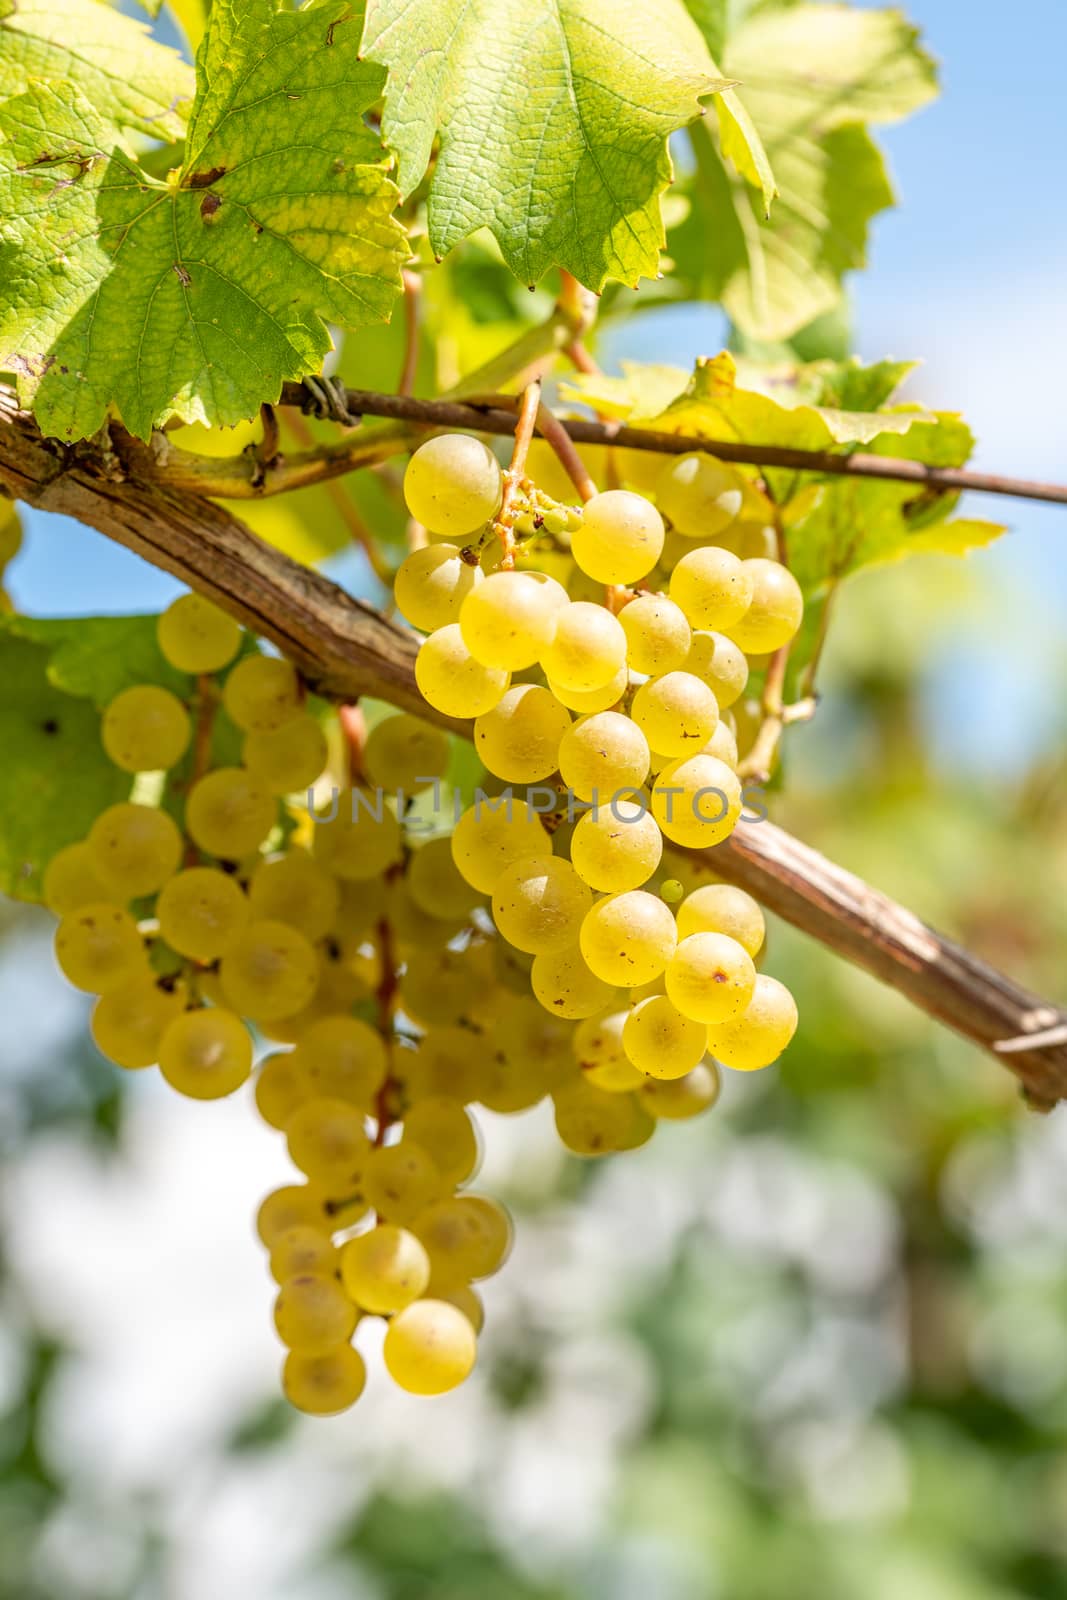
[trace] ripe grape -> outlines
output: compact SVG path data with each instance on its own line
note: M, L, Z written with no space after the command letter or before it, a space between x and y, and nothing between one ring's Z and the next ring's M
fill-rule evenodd
M439 1201L425 1209L415 1220L413 1229L425 1247L430 1260L431 1290L452 1289L494 1273L504 1261L510 1249L512 1237L511 1221L504 1208L480 1196L460 1195Z
M700 849L718 843L732 832L741 814L742 794L738 777L725 762L713 756L700 753L666 765L658 774L651 796L652 812L665 836L674 843Z
M245 732L272 732L298 716L303 708L303 692L298 673L291 663L281 658L256 654L245 657L232 668L225 681L223 695L225 709L234 723Z
M671 1079L646 1078L637 1093L638 1100L654 1118L666 1120L687 1120L712 1107L720 1096L721 1080L715 1062L701 1062L690 1072L679 1078Z
M661 510L683 537L711 541L737 518L743 502L742 482L738 474L714 458L700 453L690 453L676 458L660 472L656 484L656 495Z
M479 903L479 895L461 874L454 861L450 838L440 837L426 841L411 857L407 878L407 886L411 899L418 910L431 917L461 921L467 919L473 907Z
M361 1019L343 1015L321 1017L303 1031L296 1054L299 1058L301 1076L311 1096L346 1102L366 1112L373 1110L375 1098L387 1077L388 1061L385 1045L377 1031Z
M282 1385L286 1397L296 1409L313 1416L330 1416L349 1409L360 1397L365 1386L366 1370L362 1357L350 1344L341 1344L322 1355L310 1355L304 1351L290 1350L283 1366Z
M252 922L230 942L222 959L220 974L222 991L230 1005L243 1015L269 1021L293 1015L309 1003L315 991L320 975L319 960L314 948L302 933L282 922L264 919Z
M63 847L52 856L44 870L42 895L44 904L59 917L89 904L106 903L112 898L96 868L94 853L86 840L82 840Z
M91 1021L92 1036L101 1053L116 1064L129 1070L144 1069L158 1061L162 1036L171 1022L181 1014L186 1002L182 985L161 981L153 973L145 973L103 994L94 1008Z
M198 594L190 593L177 598L162 614L157 623L157 637L160 648L167 661L183 672L194 674L214 673L229 664L240 648L241 632L239 625L210 601Z
M312 1095L303 1067L303 1061L299 1051L270 1055L261 1065L256 1076L255 1101L260 1114L269 1125L279 1130L284 1130L293 1113Z
M616 712L607 711L583 718L569 726L559 744L559 771L566 785L581 801L592 802L595 796L606 802L623 790L638 788L644 784L649 772L649 755L648 744L641 729L628 717Z
M430 438L412 454L404 476L404 497L411 516L434 534L462 538L475 533L497 514L503 487L502 471L495 457L485 444L473 436L455 433Z
M190 1098L207 1100L225 1097L238 1088L250 1077L253 1051L251 1036L239 1016L219 1006L185 1012L170 1024L160 1041L159 1064L162 1075L178 1092Z
M582 1077L570 1081L554 1093L555 1123L561 1142L574 1154L589 1157L597 1157L636 1147L647 1140L653 1128L652 1119L639 1111L632 1094L607 1092Z
M772 977L760 973L756 978L751 1000L744 1012L708 1030L709 1049L718 1061L737 1070L758 1070L773 1063L789 1044L796 1030L798 1019L796 1004L788 989Z
M744 614L722 627L747 655L763 655L777 650L790 641L798 631L802 620L804 607L802 591L793 574L778 561L754 559L743 562L743 571L751 589L751 602Z
M426 1299L415 1301L390 1320L383 1347L383 1356L387 1370L399 1387L412 1394L435 1395L449 1391L463 1382L473 1368L477 1353L476 1337L470 1321L459 1308L445 1301Z
M123 771L134 773L169 769L178 762L188 746L191 735L190 719L181 701L167 689L152 685L141 685L121 691L105 708L101 726L102 742L109 759Z
M474 727L475 748L486 768L496 776L510 782L526 784L539 782L557 770L560 742L571 725L571 715L547 688L531 684L521 684L510 687L494 708L476 719Z
M402 1224L410 1223L417 1215L440 1196L443 1184L441 1175L430 1155L406 1136L400 1144L373 1149L367 1159L363 1187L365 1197L380 1217Z
M304 1273L283 1283L275 1302L274 1323L279 1337L289 1348L310 1356L325 1356L350 1339L357 1322L356 1309L335 1277L317 1273Z
M702 747L700 753L714 757L736 770L739 760L739 756L736 738L729 724L720 719L712 736Z
M628 1060L641 1072L657 1078L676 1079L693 1070L704 1056L707 1046L707 1027L685 1015L663 994L640 1000L626 1019L623 1034L623 1044Z
M468 594L484 580L484 574L479 566L470 564L462 558L460 546L440 542L414 551L403 562L394 577L394 597L399 612L415 628L427 633L458 621L460 609Z
M674 916L659 897L641 889L612 895L596 903L588 913L581 926L580 949L591 971L606 983L622 987L633 987L650 982L662 972L675 951L677 939Z
M339 1254L328 1232L312 1225L298 1225L281 1233L271 1247L269 1266L272 1275L280 1285L295 1277L311 1273L331 1277L337 1271Z
M178 953L201 962L214 962L244 927L249 917L249 904L238 883L231 877L215 868L195 867L177 873L161 888L156 907L161 936Z
M779 548L777 531L773 526L751 519L740 519L717 541L744 560L758 558L777 560Z
M362 787L335 792L329 816L314 816L313 855L322 866L339 877L362 885L368 880L376 879L401 857L403 845L400 823L380 792L372 793Z
M675 567L670 578L670 597L679 605L694 629L724 631L734 635L734 625L740 622L750 605L753 593L752 575L738 557L720 547L704 546L685 554Z
M573 833L570 846L571 862L582 881L598 892L613 893L640 888L657 870L662 854L663 842L660 828L642 801L613 800L610 806L603 805L580 818Z
M256 1222L257 1233L269 1252L286 1232L297 1227L308 1227L323 1231L327 1228L328 1202L322 1190L310 1184L293 1184L274 1190L265 1197L258 1210Z
M728 884L709 884L697 888L682 901L677 912L678 937L682 940L695 933L706 932L724 934L737 941L754 959L762 947L765 937L765 924L763 914L757 902L743 890Z
M293 848L285 854L259 863L251 875L248 891L248 908L252 919L282 922L302 933L307 940L315 944L334 926L340 906L340 890L337 881L305 851Z
M447 1292L435 1290L435 1298L453 1305L466 1316L476 1335L480 1333L484 1325L485 1315L483 1303L477 1293L468 1286L461 1286Z
M580 1022L571 1038L572 1051L585 1079L600 1089L614 1093L625 1093L637 1088L644 1082L644 1075L630 1063L623 1047L623 1032L629 1014L623 1010L601 1017L592 1017Z
M703 680L712 691L721 710L734 705L746 688L749 675L749 666L744 654L735 642L722 633L699 631L692 634L691 646L685 661L685 670Z
M394 1062L394 1073L404 1078L409 1098L416 1100L424 1096L447 1095L465 1103L478 1100L489 1076L484 1053L468 1029L456 1027L433 1027L422 1039L418 1049L398 1054Z
M112 892L125 900L155 893L178 869L182 851L182 839L178 827L168 814L154 807L122 801L105 809L95 820L87 838L96 871Z
M428 1154L446 1184L456 1186L468 1180L474 1171L479 1157L479 1142L474 1124L460 1101L452 1096L436 1095L420 1100L407 1111L404 1123L404 1143L409 1139Z
M531 953L552 952L574 942L584 918L592 903L592 893L569 862L553 857L538 857L521 860L508 867L499 877L493 890L492 905L493 918L502 936L519 949Z
M750 955L737 941L724 934L701 931L683 938L665 972L665 986L669 998L683 1015L705 1025L722 1023L743 1012L752 998L756 974Z
M360 1188L370 1152L370 1146L364 1130L363 1113L344 1100L322 1097L306 1101L290 1118L285 1129L289 1154L295 1165L318 1185L338 1194L347 1194Z
M614 679L626 662L626 636L618 619L602 606L589 602L576 601L561 607L553 614L554 630L550 641L540 654L541 664L549 681L569 691L593 691L602 688Z
M492 710L510 684L510 673L502 669L485 665L472 654L465 643L459 623L453 623L439 629L423 642L415 661L416 681L423 698L436 710L447 716L471 718Z
M642 731L650 747L674 757L697 750L714 734L718 721L718 707L711 689L699 678L686 671L675 671L658 678L651 678L636 691L632 708L633 720Z
M673 671L687 664L692 636L690 625L683 611L673 600L658 594L640 594L622 608L618 618L627 638L628 665L637 673L654 676Z
M531 574L512 571L501 571L489 575L464 601L460 612L459 624L464 643L474 658L486 667L511 671L532 667L552 637L555 617L560 609L547 587Z
M448 735L417 717L406 714L387 716L370 730L363 753L363 769L369 784L397 793L401 791L408 796L420 793L446 774L450 761L451 747Z
M272 731L246 733L242 748L242 763L248 770L272 795L285 795L307 790L321 775L327 765L328 749L326 735L317 719L309 714L299 714Z
M609 490L595 496L584 505L581 521L571 538L572 555L580 569L598 582L606 584L631 584L647 575L659 559L665 536L663 520L656 508L644 497L625 490Z
M407 957L401 983L402 1006L405 1012L423 1025L460 1023L484 992L488 976L483 963L475 959L471 950L459 951L431 946L424 950L414 950Z
M61 971L74 987L91 993L104 994L126 983L144 971L146 963L144 947L135 921L126 910L111 904L101 902L83 906L65 915L59 923L55 937L55 955Z
M480 893L491 894L503 872L516 861L550 857L552 853L551 840L537 815L531 815L525 806L508 797L493 805L482 799L461 815L453 830L451 847L454 860L462 876Z
M236 861L256 851L274 827L277 819L277 802L274 795L251 773L239 767L224 767L209 773L197 781L189 792L185 810L185 828L196 845L208 854L221 859Z
M374 1314L397 1313L425 1292L430 1276L430 1259L424 1246L415 1234L402 1227L380 1223L371 1230L348 1241L341 1252L341 1275L346 1292L357 1305Z
M566 688L548 678L548 687L558 700L570 710L583 714L594 714L615 707L627 691L629 679L627 667L624 662L606 684L591 690L581 690Z
M557 950L536 955L530 973L531 986L535 997L545 1010L560 1018L569 1020L584 1019L604 1011L617 997L617 987L604 981L592 973L576 941Z

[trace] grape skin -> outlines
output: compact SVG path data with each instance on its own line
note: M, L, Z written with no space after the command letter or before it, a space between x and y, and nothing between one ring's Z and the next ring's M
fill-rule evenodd
M540 782L558 769L561 742L571 727L571 714L547 688L531 684L520 684L508 689L495 707L475 720L474 729L475 747L487 770L507 782L527 784Z
M500 700L510 683L510 671L485 665L474 657L465 642L459 624L455 623L439 629L424 641L416 658L415 673L418 688L427 703L442 714L455 717L475 717L492 709Z
M380 1222L375 1228L347 1242L341 1253L341 1274L345 1290L355 1304L372 1313L385 1314L398 1312L424 1294L430 1278L430 1259L424 1246L417 1236L406 1228Z
M366 1383L366 1368L361 1356L349 1344L343 1344L318 1356L295 1350L288 1352L283 1368L282 1385L286 1398L297 1409L312 1416L330 1416L349 1409L360 1398Z
M122 801L106 809L94 820L88 839L94 867L101 878L113 893L127 900L157 892L177 870L182 855L182 838L177 826L168 814L154 807Z
M100 902L83 906L63 917L58 926L55 937L55 952L58 965L66 978L76 988L101 995L119 987L144 970L147 961L136 922L125 910L112 904Z
M170 663L181 671L193 674L213 673L228 665L240 649L241 629L237 623L204 597L193 592L178 598L161 614L157 626L157 638L162 653Z
M240 1018L230 1011L216 1007L185 1012L168 1026L160 1043L159 1064L162 1075L179 1093L194 1099L217 1099L231 1094L249 1078L252 1065L252 1040Z
M272 656L253 655L246 657L230 670L224 685L223 698L225 708L232 721L245 733L267 733L275 731L300 714L303 708L303 691L297 671L288 661Z
M461 1310L446 1301L426 1299L414 1302L390 1320L383 1347L384 1364L396 1383L408 1392L420 1395L440 1394L455 1388L468 1376L476 1361L477 1343L473 1327Z
M425 442L411 456L404 476L404 496L410 514L432 533L452 538L471 536L495 516L500 504L503 484L501 469L492 452L479 440L472 436L457 433L440 435Z
M152 685L140 685L121 692L110 702L104 712L101 727L102 742L109 759L123 771L134 773L169 769L179 761L189 744L191 735L190 718L180 700L168 690Z
M399 611L413 627L427 634L457 621L464 600L485 578L481 568L463 561L459 545L438 543L412 552L401 565L394 578L394 597Z
M631 584L646 576L656 564L662 551L665 534L663 520L655 506L643 497L626 490L609 490L593 497L584 506L581 522L572 535L571 548L575 561L584 573L604 584Z

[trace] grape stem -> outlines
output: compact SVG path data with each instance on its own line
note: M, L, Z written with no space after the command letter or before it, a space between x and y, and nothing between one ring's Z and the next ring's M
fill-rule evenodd
M402 395L409 395L413 392L419 364L422 290L422 275L406 267L402 272L405 339L404 359L397 385L397 392Z
M391 1049L393 1037L393 1015L398 988L398 984L391 926L387 918L383 917L378 924L379 948L381 974L376 993L378 1031L383 1040L390 1065L375 1098L374 1113L377 1125L373 1143L376 1148L382 1147L388 1129L395 1120L391 1107L391 1095L399 1086L391 1071Z
M514 432L514 441L510 463L503 475L503 488L500 507L493 527L502 547L501 569L514 569L515 551L514 522L517 510L517 500L526 476L526 463L539 413L541 388L540 380L535 380L524 388Z
M355 702L339 706L338 717L344 742L347 761L349 786L355 787L363 781L363 758L367 735L366 719L360 705Z

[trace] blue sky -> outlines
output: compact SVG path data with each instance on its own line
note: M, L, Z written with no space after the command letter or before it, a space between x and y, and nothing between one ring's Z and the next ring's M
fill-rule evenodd
M1065 134L1063 63L1067 56L1067 7L1062 0L1021 0L1009 10L993 0L916 0L906 8L941 64L943 97L912 120L881 132L901 204L874 224L870 270L854 279L858 346L863 357L922 356L925 363L910 392L932 404L964 411L979 435L977 463L1006 472L1067 479L1067 429L1063 423L1062 375L1067 369ZM949 730L949 758L974 761L979 753L974 718L959 714L974 700L976 671L997 719L1011 722L1009 757L1021 762L1052 734L1044 666L1034 645L1034 624L1062 633L1067 604L1067 512L973 498L967 511L1012 522L1013 535L996 550L978 558L1005 582L1004 629L986 651L960 640L967 670L955 670L949 657L930 683L931 716ZM156 609L178 591L173 580L86 529L60 519L33 517L28 549L11 573L15 598L28 612L55 613ZM683 364L717 345L721 327L714 311L669 316L655 333L657 356Z

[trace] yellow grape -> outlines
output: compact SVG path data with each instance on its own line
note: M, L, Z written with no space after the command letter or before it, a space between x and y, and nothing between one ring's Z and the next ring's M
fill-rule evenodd
M319 1188L309 1184L295 1184L285 1186L271 1192L264 1198L257 1213L256 1228L262 1243L270 1251L284 1234L294 1228L307 1227L323 1232L330 1228L327 1195Z
M735 704L746 688L749 675L749 665L744 654L732 639L721 633L705 631L693 632L691 646L684 664L685 670L703 680L714 693L720 711Z
M641 889L609 896L592 907L582 924L580 938L581 951L592 972L606 983L622 987L632 987L649 982L660 975L675 952L677 938L674 918L670 910L658 896Z
M372 1111L376 1096L386 1079L388 1068L386 1047L377 1031L361 1019L343 1015L324 1016L312 1023L303 1033L296 1053L299 1057L301 1074L311 1096L346 1102L365 1112Z
M105 994L141 975L146 969L145 949L136 923L126 910L112 904L101 902L80 907L62 918L56 931L54 948L57 962L64 975L74 987L90 993Z
M735 1017L745 1010L753 995L756 973L751 957L737 941L722 933L700 932L683 938L665 972L665 985L668 996L683 1015L705 1025L722 1023Z
M463 718L475 717L492 709L498 702L510 684L510 671L485 665L472 654L465 643L458 622L438 629L423 642L416 657L415 676L419 690L429 705L444 715Z
M167 661L181 671L194 674L214 673L229 664L240 648L241 632L239 625L210 601L195 593L189 593L174 600L158 619L157 636L160 648Z
M521 860L506 868L497 881L492 895L492 912L495 923L502 936L519 949L531 953L548 953L573 943L594 897L569 862L553 857L538 857Z
M425 1247L415 1234L399 1226L380 1223L372 1229L348 1241L341 1251L341 1275L345 1290L355 1304L374 1314L397 1313L425 1292L430 1276L430 1261Z
M88 839L94 867L111 892L125 900L155 893L178 869L182 851L181 833L173 820L166 812L151 806L123 802L106 808L94 821Z
M409 953L401 981L402 1005L405 1012L422 1025L457 1024L465 1018L485 991L487 975L483 964L473 959L471 952L431 946Z
M248 906L252 919L282 922L298 930L312 943L319 941L334 926L340 906L340 891L336 880L305 851L291 847L286 854L259 863L251 875L248 891Z
M180 954L200 962L214 962L244 928L249 916L249 904L238 883L225 873L215 868L193 867L177 873L162 888L155 906L161 935L168 945Z
M426 917L464 923L480 900L480 896L461 874L454 861L450 839L445 836L426 841L411 857L406 883L408 893L417 911Z
M513 1232L510 1217L502 1206L481 1196L461 1195L439 1201L425 1209L411 1226L426 1248L431 1268L430 1290L453 1289L496 1272L510 1251Z
M531 574L512 571L491 573L464 601L460 613L459 624L464 643L474 658L488 668L511 671L525 669L534 664L552 636L558 606L549 590Z
M333 1276L338 1269L339 1253L328 1232L313 1225L298 1225L281 1233L271 1246L269 1266L272 1275L280 1285L295 1277L310 1274Z
M539 782L557 770L561 742L571 725L570 713L547 688L531 684L520 684L509 688L495 707L474 721L474 747L488 771L510 783L530 784Z
M82 840L63 847L51 857L43 875L43 900L48 909L59 917L90 904L107 903L112 898L96 868L94 854L87 841Z
M224 860L238 861L256 851L274 827L277 819L277 802L275 796L251 773L242 768L219 768L199 779L189 792L185 810L185 829L197 846L208 854Z
M310 1356L325 1356L350 1339L356 1324L356 1309L335 1277L317 1273L305 1273L284 1282L275 1301L274 1322L279 1337L288 1348Z
M616 893L640 888L658 869L664 843L659 826L642 801L615 800L609 805L603 805L580 818L571 839L570 850L572 864L582 881L598 892Z
M260 1114L269 1125L283 1131L294 1112L312 1096L303 1068L302 1057L298 1051L271 1055L263 1061L256 1074L255 1099Z
M704 1056L707 1046L706 1027L679 1011L667 996L657 995L640 1001L627 1017L623 1033L623 1044L628 1060L641 1072L657 1078L672 1079L682 1077L696 1067Z
M644 1076L629 1062L623 1047L623 1031L629 1014L624 1010L601 1017L589 1018L579 1023L572 1035L572 1050L584 1078L598 1088L613 1093L625 1093L637 1088L644 1080Z
M663 547L665 532L662 516L653 504L643 497L626 490L609 490L595 496L585 504L580 522L570 538L572 555L581 570L599 582L606 584L631 584L646 576L656 564Z
M271 732L300 715L303 709L303 692L298 673L291 663L280 658L255 654L245 657L232 668L225 681L222 701L230 718L244 732Z
M363 1188L365 1197L381 1218L403 1224L409 1223L423 1210L440 1196L443 1185L442 1177L431 1156L414 1142L405 1138L401 1144L372 1149L367 1160Z
M566 785L581 801L592 802L596 796L606 803L620 791L642 787L649 773L649 746L642 731L630 718L618 712L605 711L581 719L568 727L559 745L559 771Z
M602 606L589 602L576 601L558 608L553 614L554 629L550 643L541 651L540 662L549 681L569 691L593 691L602 688L614 680L626 661L626 636L618 619Z
M290 1350L283 1366L282 1385L285 1396L296 1409L313 1416L335 1415L350 1408L360 1398L366 1383L366 1369L362 1357L350 1344L343 1343L321 1355L311 1355L303 1351Z
M479 801L460 816L453 830L451 848L457 869L469 884L483 894L491 894L504 871L518 861L551 857L552 843L538 816L530 814L525 805L510 796L499 802Z
M576 941L555 951L539 953L534 959L530 975L533 994L544 1009L557 1017L569 1020L583 1019L602 1012L617 999L617 986L606 983L591 971Z
M572 1153L587 1157L596 1157L634 1148L648 1140L654 1126L652 1119L639 1109L631 1094L611 1092L597 1087L582 1076L570 1081L554 1093L555 1123L561 1141Z
M271 1020L291 1016L309 1003L316 990L320 974L319 959L312 944L296 929L276 920L253 920L231 943L222 958L220 973L222 990L228 1002L243 1015Z
M461 1286L447 1292L435 1290L435 1298L454 1306L466 1316L476 1334L480 1333L484 1325L485 1315L483 1303L477 1293L468 1286Z
M427 634L458 620L460 609L468 594L485 579L481 567L464 561L459 545L438 542L413 551L402 563L394 577L394 598L399 612L415 628Z
M757 902L743 890L728 884L709 884L697 888L682 901L677 912L678 937L683 940L693 933L706 932L724 934L737 941L754 959L763 945L766 931L763 914Z
M646 1110L658 1120L687 1120L711 1108L720 1096L721 1080L715 1062L703 1062L682 1077L670 1080L647 1077L637 1092L637 1098Z
M712 756L736 770L739 762L739 755L736 737L728 723L720 719L713 734L702 747L700 753Z
M399 1387L412 1394L435 1395L449 1391L464 1381L474 1366L477 1354L476 1335L469 1319L459 1308L445 1301L427 1299L415 1301L390 1320L383 1347L383 1356L387 1370Z
M335 792L329 812L315 816L312 849L315 858L322 866L342 879L357 882L362 886L366 880L375 879L401 858L403 845L401 829L397 817L385 802L383 794L358 787Z
M774 1062L789 1044L796 1030L798 1019L796 1004L788 989L774 978L759 973L756 978L752 997L746 1009L728 1022L709 1028L708 1038L709 1048L718 1061L737 1070L758 1070Z
M407 797L422 792L447 773L452 748L447 734L416 717L406 714L386 716L370 730L363 753L363 769L369 784L394 793L403 792Z
M628 666L635 672L650 676L658 676L686 665L690 653L692 634L688 620L679 606L666 596L648 593L639 595L622 608L619 619L627 639Z
M626 692L629 680L627 667L624 662L607 683L591 690L578 690L564 687L548 678L548 687L558 700L570 710L585 715L605 711L617 705Z
M409 1139L428 1154L446 1184L453 1187L466 1182L475 1170L479 1156L479 1142L474 1123L459 1100L450 1096L438 1095L420 1100L407 1111L404 1120L404 1143Z
M753 595L752 575L738 557L720 547L704 546L687 553L675 566L670 579L670 596L682 609L694 629L723 631L733 634L733 625L737 624L748 609Z
M310 1100L298 1107L288 1121L285 1130L289 1155L295 1166L317 1185L338 1194L346 1195L360 1190L370 1153L370 1145L365 1132L363 1114L352 1105L342 1100L323 1097Z
M411 516L434 534L463 538L476 532L495 516L500 504L503 482L501 470L495 456L482 441L472 435L442 434L425 442L411 456L404 476L404 497Z
M184 1008L186 1001L184 986L170 980L158 979L153 973L145 973L108 992L99 999L94 1009L91 1022L92 1036L101 1053L116 1064L130 1070L142 1069L158 1062L162 1034Z
M187 1097L206 1100L224 1097L239 1088L250 1077L253 1051L251 1036L239 1017L219 1006L185 1012L169 1025L160 1041L159 1064L162 1075L173 1088Z
M737 518L743 503L743 481L738 473L711 456L700 453L691 453L678 457L662 469L656 481L656 497L661 510L681 535L690 539L712 540Z
M479 1100L487 1081L487 1065L482 1047L468 1029L457 1027L432 1027L423 1038L417 1051L406 1051L393 1069L402 1071L412 1098L444 1094L466 1103Z
M178 762L188 746L191 735L190 719L182 702L167 689L152 685L139 685L123 691L113 698L104 711L101 727L102 742L109 759L124 772L135 773L169 769Z
M273 795L284 795L306 790L323 774L328 761L328 743L322 727L316 717L301 713L272 731L246 733L242 748L242 762L251 774Z
M714 734L719 718L718 706L712 691L702 680L688 672L676 671L650 679L636 691L632 708L633 720L643 733L650 747L674 757L697 750Z
M793 574L780 562L764 559L753 559L744 561L742 570L751 588L751 603L742 616L732 621L725 629L737 645L749 656L763 655L777 650L790 641L800 628L804 607L802 591Z
M744 560L759 558L774 560L778 558L779 545L777 532L773 526L754 519L744 518L732 524L728 532L717 541Z
M740 817L742 806L741 784L736 774L723 760L701 753L669 764L658 773L651 797L651 809L664 835L674 843L694 848L703 848L720 842L731 834Z

